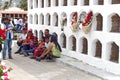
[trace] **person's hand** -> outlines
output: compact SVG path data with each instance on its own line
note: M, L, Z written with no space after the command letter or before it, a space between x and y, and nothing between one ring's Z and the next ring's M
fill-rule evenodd
M7 31L14 29L12 28L8 28Z

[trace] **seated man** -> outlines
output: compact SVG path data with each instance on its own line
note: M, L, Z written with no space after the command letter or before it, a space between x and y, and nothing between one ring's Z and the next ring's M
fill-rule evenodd
M49 29L45 29L44 32L43 36L42 37L44 40L45 42L45 37L48 36L52 35L49 33Z
M20 34L17 40L17 45L20 46L21 46L25 39L26 39L27 35L27 30L28 29L24 28L22 30L23 33ZM18 49L15 53L15 54L19 53Z
M20 46L21 46L23 41L26 39L27 34L27 30L28 29L24 28L22 30L23 33L20 34L17 41L17 45Z

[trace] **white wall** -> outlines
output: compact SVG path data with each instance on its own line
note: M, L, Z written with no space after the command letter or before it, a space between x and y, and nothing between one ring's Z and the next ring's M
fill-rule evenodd
M50 32L56 32L58 35L58 39L61 44L62 39L60 36L63 32L66 36L66 48L63 48L63 50L62 54L81 60L84 62L102 69L116 74L120 74L120 63L111 62L109 59L110 47L109 49L108 43L115 42L119 47L120 45L120 34L118 33L113 33L109 32L111 24L110 20L109 19L111 14L116 13L119 15L120 13L120 7L119 9L120 4L116 4L112 5L109 3L111 0L104 0L104 5L93 5L97 3L92 1L95 1L93 0L88 0L90 1L89 6L84 6L83 4L83 0L82 0L80 4L79 0L78 1L78 5L76 6L70 5L70 0L68 0L68 6L61 6L62 0L59 0L59 6L55 7L56 6L46 7L44 4L44 6L44 8L39 7L39 8L28 9L28 24L31 20L29 16L32 15L33 17L33 21L35 21L34 16L36 14L38 14L38 20L38 24L31 24L31 22L28 26L34 30L36 30L38 31L46 29L46 28L50 30ZM102 15L103 19L103 30L101 31L97 31L93 29L87 34L84 33L83 30L80 30L76 32L72 32L71 28L71 15L73 12L77 12L80 13L83 11L89 12L87 11L92 10L93 12L93 14L99 13ZM102 44L102 56L103 57L99 58L94 57L94 44L93 44L96 39L98 39ZM86 55L81 53L81 40L84 36L87 39L88 43L88 54ZM61 24L60 26L61 15L63 12L66 13L67 17L67 26L64 27L64 31L61 31ZM72 45L69 40L72 35L75 36L77 42L76 43L76 51L71 51L73 50L69 49ZM57 13L58 17L58 26L56 27L52 25L52 24L54 20L52 20L54 18L53 15L55 13ZM51 24L49 27L47 24L45 24L47 20L46 19L48 13L49 13L51 17ZM44 25L39 24L40 21L39 20L41 20L39 15L42 14L43 14L44 18ZM92 28L96 26L93 23ZM46 4L46 0L44 0L44 3L45 5ZM28 2L29 4L31 0L28 0ZM40 1L38 5L42 4L40 3ZM120 62L120 59L119 60Z

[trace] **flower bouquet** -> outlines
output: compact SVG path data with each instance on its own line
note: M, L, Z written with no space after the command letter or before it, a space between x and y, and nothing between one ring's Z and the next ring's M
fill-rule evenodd
M67 18L66 17L62 17L61 22L61 26L65 26L66 22L67 22Z
M13 69L11 68L7 69L4 62L0 62L0 80L10 80L9 75L8 77L8 72L9 72Z
M74 12L73 17L72 15L71 27L72 31L75 32L79 30L79 27L78 18L77 14L78 16L77 12Z
M67 23L67 18L63 16L61 19L61 27L62 25L61 29L63 32L64 28L64 27Z
M93 13L94 12L90 11L85 18L84 22L82 24L82 28L83 30L86 34L90 31L93 19Z
M73 32L75 32L79 30L79 26L78 22L74 22L73 24L72 22L72 27L71 28Z
M5 29L1 29L0 27L0 44L3 44L6 38L6 34L5 36L6 30Z

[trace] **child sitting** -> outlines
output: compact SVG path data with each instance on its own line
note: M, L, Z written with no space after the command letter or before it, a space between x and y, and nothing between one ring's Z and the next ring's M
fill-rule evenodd
M38 45L35 49L32 57L30 58L32 59L36 59L36 57L40 56L43 52L45 49L45 43L43 38L41 38L38 43Z

